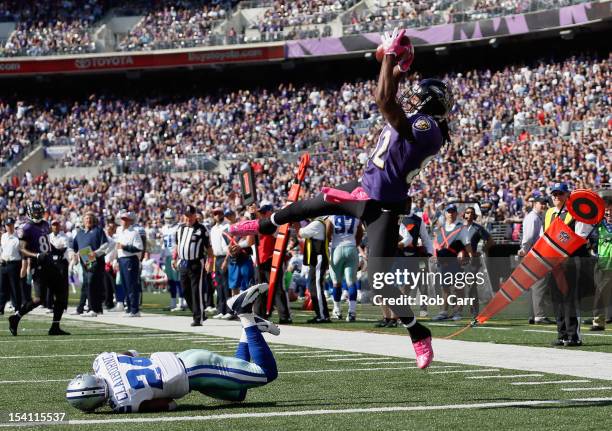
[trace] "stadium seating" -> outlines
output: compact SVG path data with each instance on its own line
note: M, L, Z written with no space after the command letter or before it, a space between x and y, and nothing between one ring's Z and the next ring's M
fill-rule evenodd
M35 56L65 54L76 54L94 52L96 48L91 35L93 23L100 18L108 6L108 0L89 0L85 1L65 0L57 0L26 2L11 0L0 1L0 15L4 21L12 20L16 21L16 28L10 35L2 51L2 56Z
M70 142L73 150L59 163L63 166L112 165L118 160L155 167L155 163L166 163L200 154L228 160L263 157L270 170L289 173L287 177L261 177L262 196L279 203L286 192L283 184L291 177L296 151L308 148L312 153L325 153L314 166L310 184L313 192L324 184L337 184L357 174L367 156L366 149L375 139L379 114L372 97L375 80L349 82L328 87L282 85L274 90L249 89L212 95L178 96L171 98L132 98L120 96L72 101L56 101L54 105L28 104L21 102L4 102L0 122L2 155L18 146L40 141L46 144L59 140ZM608 182L612 167L606 146L608 129L612 123L605 91L610 76L609 61L572 58L560 63L542 64L531 67L508 67L499 71L479 70L445 76L455 93L456 105L452 117L452 143L412 182L415 196L428 198L435 207L450 199L492 201L499 221L522 213L527 199L540 193L553 178L562 179L577 187L591 186ZM213 177L225 185L228 177ZM159 182L175 188L169 179ZM579 141L584 151L574 150ZM512 103L505 96L513 93ZM19 131L10 135L7 130Z

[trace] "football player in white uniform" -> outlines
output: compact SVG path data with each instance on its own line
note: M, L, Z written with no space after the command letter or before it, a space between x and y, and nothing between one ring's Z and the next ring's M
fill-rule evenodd
M178 271L172 266L173 256L176 245L176 234L178 226L174 212L168 208L164 213L164 218L165 222L160 231L163 243L162 252L159 261L163 262L164 270L168 279L168 289L171 295L170 304L170 311L178 311L185 310L187 306L180 283Z
M90 413L107 402L114 412L123 413L151 411L169 411L176 407L175 401L191 391L197 391L213 398L230 401L241 401L245 399L248 389L265 385L275 380L278 374L275 359L261 332L269 332L276 336L281 332L276 325L253 314L252 305L256 298L268 288L268 284L257 284L227 301L230 309L238 315L244 329L234 357L222 356L203 349L193 349L176 354L168 352L153 353L150 358L141 357L134 350L123 353L105 352L97 357L93 364L94 374L79 374L69 384L66 391L66 397L71 406Z
M333 316L338 319L342 319L342 315L340 304L342 293L342 283L345 282L348 290L349 307L347 321L352 322L356 321L357 287L357 273L359 261L359 255L357 247L363 236L363 228L360 222L356 217L345 215L334 215L328 217L326 221L327 234L331 244L330 275L333 285L333 297L334 303Z

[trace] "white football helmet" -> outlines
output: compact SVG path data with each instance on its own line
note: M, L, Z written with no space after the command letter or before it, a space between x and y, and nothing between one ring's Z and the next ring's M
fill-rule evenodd
M66 391L66 398L73 407L85 412L90 412L101 406L107 401L109 394L108 385L104 379L94 375L88 374L79 374L69 382Z

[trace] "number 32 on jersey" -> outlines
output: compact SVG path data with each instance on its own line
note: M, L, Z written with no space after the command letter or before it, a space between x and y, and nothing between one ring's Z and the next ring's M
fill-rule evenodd
M382 170L385 168L385 161L383 158L387 152L389 148L392 131L390 130L385 130L380 136L377 146L371 154L370 159L375 166ZM425 158L421 163L419 167L409 172L406 176L406 181L409 185L412 180L429 161L435 157L435 154Z

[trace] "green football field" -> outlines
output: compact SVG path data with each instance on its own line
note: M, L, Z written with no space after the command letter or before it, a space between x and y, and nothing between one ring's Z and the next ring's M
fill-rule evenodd
M192 348L203 348L232 356L237 340L204 335L166 332L91 322L65 320L63 327L74 334L69 337L47 337L49 318L44 316L28 316L22 321L20 335L14 338L8 333L6 316L0 318L0 415L0 426L8 426L9 413L64 412L72 422L55 425L52 429L74 429L219 430L350 430L509 429L571 429L576 430L607 429L612 413L612 382L558 375L434 362L428 371L417 370L413 360L319 349L271 344L278 362L279 379L264 387L250 390L245 402L236 404L221 402L192 392L180 401L176 412L123 415L113 415L107 407L93 414L84 414L70 407L64 399L64 390L69 379L78 373L88 371L96 354L102 351L122 351L131 348L145 354L162 350L176 352ZM471 336L486 340L489 333L485 330L473 330ZM491 331L497 339L502 333L515 331ZM448 329L436 326L435 332Z
M556 339L556 325L529 325L526 318L516 316L527 316L525 298L519 298L507 310L481 327L471 329L454 338L458 340L510 344L517 344L538 347L550 347L552 342ZM330 324L324 324L323 327L332 329L365 331L398 334L405 334L405 328L374 328L375 322L381 318L380 308L369 304L357 304L357 322L350 323L335 320ZM589 331L590 325L582 325L582 332L584 345L576 349L589 351L612 352L612 324L606 331L594 332ZM169 294L164 292L160 293L145 292L143 299L143 311L171 315L188 316L190 312L170 312L165 310L169 303ZM470 320L467 316L461 321L431 322L431 318L425 318L419 320L431 329L434 337L446 337L469 324ZM291 302L294 325L307 325L306 321L315 315L312 311L302 310L302 301ZM344 317L347 313L347 303L342 303ZM437 307L429 309L431 317L437 312ZM76 294L70 302L76 306ZM327 303L331 312L333 304ZM319 327L322 325L311 325Z

